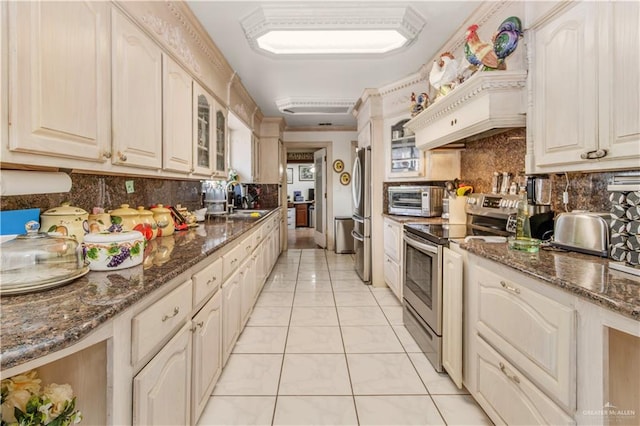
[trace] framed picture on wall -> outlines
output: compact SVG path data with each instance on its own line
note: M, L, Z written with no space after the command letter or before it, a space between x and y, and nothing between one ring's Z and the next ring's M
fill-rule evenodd
M293 184L293 168L287 168L286 172L287 180L287 184Z
M302 181L310 181L314 180L314 178L313 165L299 165L299 180Z

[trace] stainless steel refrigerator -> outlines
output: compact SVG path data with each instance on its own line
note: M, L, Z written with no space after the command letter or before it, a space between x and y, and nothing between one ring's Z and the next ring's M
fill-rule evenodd
M358 148L352 171L352 191L354 211L353 213L354 227L352 234L354 239L355 269L360 278L366 283L371 282L371 167L371 148Z

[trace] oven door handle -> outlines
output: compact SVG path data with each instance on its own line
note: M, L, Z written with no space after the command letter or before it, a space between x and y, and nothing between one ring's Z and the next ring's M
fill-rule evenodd
M352 230L351 234L353 238L361 242L364 242L364 237L360 236L359 234Z
M404 241L411 246L431 253L436 254L438 253L438 248L432 245L422 243L405 235L404 237Z

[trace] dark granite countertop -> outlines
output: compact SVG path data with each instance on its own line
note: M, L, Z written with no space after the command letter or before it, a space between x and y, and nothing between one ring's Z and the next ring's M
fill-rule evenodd
M145 250L144 264L135 267L109 272L91 272L67 285L43 291L0 298L1 319L0 330L0 369L5 370L73 345L99 326L161 287L168 282L265 220L270 214L258 219L218 219L208 220L195 228L151 241Z
M435 217L420 217L414 216L396 215L384 213L383 217L390 219L402 224L407 223L432 223L437 224L448 223L447 219L443 219L439 216Z
M626 273L609 269L609 259L572 252L564 252L542 249L537 253L530 254L509 249L507 243L488 243L478 240L472 240L466 243L461 242L460 246L471 253L497 262L557 287L630 318L640 321L640 278Z

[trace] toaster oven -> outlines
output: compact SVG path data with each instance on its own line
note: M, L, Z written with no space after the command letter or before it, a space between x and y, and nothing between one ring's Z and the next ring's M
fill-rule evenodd
M442 213L442 202L444 195L444 188L435 186L396 186L388 188L388 214L428 217L440 216Z

